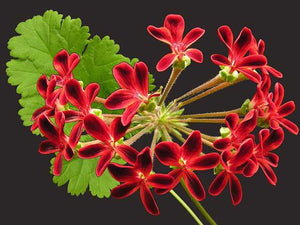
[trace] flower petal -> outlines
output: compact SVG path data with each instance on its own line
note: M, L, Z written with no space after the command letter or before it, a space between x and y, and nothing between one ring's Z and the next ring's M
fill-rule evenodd
M282 86L283 85L277 82L275 85L274 90L274 104L278 107L280 106L283 100L284 96L284 87Z
M229 66L231 64L227 57L223 55L217 54L213 54L212 56L211 54L211 59L214 64L224 66Z
M219 173L211 184L208 191L212 196L216 196L220 194L224 189L228 181L228 174L225 170Z
M106 100L104 104L105 104L105 107L111 110L121 109L125 108L134 103L138 101L140 101L137 97L137 93L130 90L124 89L119 89L111 94Z
M116 118L111 122L110 127L110 132L112 136L113 137L115 142L117 141L124 136L127 130L130 126L130 123L129 123L125 126L123 125L121 121L121 117L118 117Z
M49 154L54 153L60 150L59 147L56 142L55 142L48 140L44 140L46 141L42 141L39 147L39 153L44 154Z
M229 180L229 185L231 198L233 205L237 205L241 202L242 198L242 188L239 180L235 175L230 173Z
M82 88L80 84L77 80L73 79L72 79L68 81L65 86L66 87L65 90L66 96L69 102L75 106L77 108L81 110L89 107L87 101L86 97Z
M148 69L145 63L143 62L137 62L134 67L135 76L136 90L145 97L149 96L148 95Z
M54 67L59 74L63 76L68 76L73 69L75 68L79 61L79 55L78 55L74 53L70 55L69 54L66 50L61 50L60 52L56 54L53 60L53 63Z
M255 110L251 110L253 111L248 112L246 116L244 118L239 124L234 132L234 134L240 138L248 136L248 134L254 130L257 124L257 113Z
M237 65L236 63L236 67L247 67L251 69L254 69L266 65L267 61L266 57L262 55L251 55L244 57Z
M203 61L203 55L202 51L199 50L194 48L189 48L191 49L186 50L185 53L189 58L198 63L202 63Z
M67 111L63 111L63 113L65 117L65 122L75 122L81 120L83 120L84 114L83 116L82 112L73 110L65 110Z
M41 95L45 100L47 96L48 80L48 79L46 75L43 75L38 79L37 84L37 89L40 95Z
M112 197L119 199L125 198L131 195L136 192L139 188L139 183L135 182L131 183L125 183L118 186L111 190L111 193Z
M99 84L95 83L90 83L90 84L86 86L85 91L85 93L87 101L88 106L90 106L98 94L100 89L100 88Z
M275 186L277 182L277 177L272 168L266 163L260 163L260 166L266 177L269 183Z
M244 27L237 38L233 45L232 51L233 51L234 58L239 57L243 57L250 48L252 43L252 33L250 29L246 27Z
M213 142L213 146L216 150L223 151L227 150L231 148L232 148L231 141L231 139L229 138L223 138L219 139Z
M208 153L208 154L200 156L194 159L188 163L188 166L194 170L206 170L211 169L215 167L219 164L220 160L220 155L217 153Z
M265 159L269 165L273 167L277 167L278 165L279 160L279 156L274 153L270 152L268 154L267 152L264 156Z
M236 129L237 126L239 122L239 115L235 113L233 113L228 115L227 115L225 119L226 124L227 126L231 131Z
M63 153L62 151L64 158L68 161L69 161L73 158L74 154L74 152L72 148L71 148L69 144L66 144Z
M173 183L169 188L165 189L156 188L155 191L155 193L160 195L165 194L171 190L179 183L181 179L183 174L183 170L181 169L177 169L173 170L168 174L174 178L174 182Z
M160 59L156 66L157 71L160 72L164 71L165 70L173 64L175 60L176 56L176 54L172 53L168 53L170 54L167 54Z
M138 172L131 166L127 166L121 165L114 163L110 163L108 166L108 170L113 177L115 179L120 182L138 182L140 179L138 175Z
M135 164L137 156L140 153L137 150L130 146L122 144L123 145L118 145L115 151L116 151L119 156L124 160L130 164L133 165Z
M102 144L92 144L81 148L80 150L79 148L78 155L79 157L85 159L89 159L93 158L98 157L106 150L107 150L107 146Z
M151 187L158 188L165 188L167 189L173 186L174 178L171 176L167 174L151 174L147 179L147 184L151 186Z
M38 121L38 125L41 132L46 138L54 140L59 140L59 135L58 130L53 124L46 116L42 114L39 118Z
M238 71L244 75L250 80L256 83L259 83L261 80L261 76L256 72L251 69L249 69L244 67L240 67L236 69L238 70Z
M138 110L142 102L141 101L137 101L127 107L123 113L121 119L123 125L126 126L130 123L132 119Z
M181 148L182 154L183 159L188 160L192 159L194 157L199 156L202 151L202 144L201 133L198 131L193 131L189 136L184 143Z
M199 201L202 201L205 197L205 191L202 185L197 176L194 172L188 170L184 170L186 171L183 174L183 178L186 185L189 191L193 196L195 198Z
M84 125L82 121L79 122L75 125L74 126L71 131L69 138L69 143L71 147L75 147L77 144L81 136L83 129Z
M166 142L162 142L157 145L156 146L154 151L157 158L161 163L167 166L180 166L179 161L181 156L180 147L177 143L172 142L168 142L164 141Z
M151 151L149 147L145 147L137 156L137 159L134 167L144 174L145 177L149 177L148 176L152 170L153 163L150 151Z
M135 90L135 85L134 70L132 67L132 66L125 62L122 62L114 67L113 70L113 74L116 80L122 89L126 89Z
M280 117L284 117L289 115L295 111L295 105L294 101L290 101L288 102L287 102L281 106L280 107L277 112L278 112L278 113Z
M154 198L149 188L145 185L141 185L140 190L140 197L143 204L147 212L151 214L151 215L155 215L155 216L159 215L159 210Z
M278 128L274 130L272 130L272 132L265 138L264 139L262 144L264 152L265 151L271 151L278 148L282 143L284 139L284 133L282 128ZM262 135L263 130L261 130L259 134Z
M243 171L242 170L244 176L247 177L251 177L257 172L258 168L257 162L256 164L253 160L249 159L246 165L244 166Z
M35 121L37 118L38 120L38 118L41 114L46 113L47 116L47 110L49 110L49 107L48 106L44 106L40 108L38 108L32 115L32 119L30 120Z
M229 161L230 166L237 167L240 165L241 165L247 161L252 155L254 147L254 143L252 139L250 138L248 139L247 139L241 144L239 148L235 154Z
M108 151L103 154L102 154L98 162L96 169L96 174L99 178L101 176L106 169L112 159L114 155L114 151L110 150L106 150Z
M55 176L59 176L61 173L63 164L62 153L58 153L55 158L53 165L53 175Z
M287 130L296 135L298 135L299 131L299 130L298 126L289 120L288 120L284 118L279 118L281 119L275 120L281 125L287 129Z
M195 42L200 38L202 37L205 32L205 30L201 28L197 28L199 27L195 28L194 28L187 33L182 42L182 44L183 44L185 48L187 48Z
M228 48L229 49L231 49L233 44L233 34L229 26L224 25L218 28L218 35L219 37L222 41Z
M86 130L87 133L96 139L100 140L104 142L108 142L111 140L110 131L108 127L103 120L98 117L97 116L92 114L88 114L84 119L84 126Z
M159 40L168 44L170 44L172 42L172 38L170 32L167 28L163 27L158 28L151 25L147 27L147 29L148 33L152 35L155 38Z
M265 68L266 68L266 70L274 76L278 78L282 78L283 76L283 74L279 71L272 67L267 65Z
M164 27L166 27L170 32L172 37L172 41L177 43L181 41L182 39L183 34L185 26L184 20L182 16L173 14L170 14L166 16L164 23Z

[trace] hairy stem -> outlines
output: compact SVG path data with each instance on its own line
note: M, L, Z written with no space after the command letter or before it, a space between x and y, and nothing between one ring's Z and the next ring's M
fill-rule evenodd
M168 132L166 127L164 126L166 125L162 125L161 128L164 136L167 142L168 141L172 141L172 139Z
M192 210L184 201L175 191L171 190L170 193L186 210L193 218L197 223L199 225L203 225L203 224L197 216Z
M179 97L180 98L175 99L177 102L185 98L190 97L197 94L202 91L206 90L223 82L223 81L218 73L215 77L208 81L202 84Z
M154 131L154 133L151 145L151 151L152 159L154 156L154 151L156 144L158 140L158 135L159 131L157 127Z
M103 103L107 100L106 99L98 97L96 97L94 101L95 102L101 104L105 104Z
M184 115L177 117L180 118L199 118L216 117L225 117L230 114L233 113L235 113L240 114L241 112L241 108L236 108L238 109L235 109L227 111L217 112L206 113L196 114Z
M198 200L197 200L192 196L182 180L180 181L182 182L180 182L182 186L187 194L199 211L205 218L209 223L211 225L217 225L217 224L205 209Z
M180 119L177 121L181 122L190 123L214 123L221 124L225 123L225 119L217 119L213 118L205 119L197 119L191 118L188 118L184 119Z
M94 140L92 141L84 142L80 142L81 147L84 147L88 145L97 144L102 143L102 142L98 140Z
M163 91L162 95L158 104L160 106L165 100L173 85L177 79L180 74L182 70L181 69L173 68L172 72L170 76L166 86L164 90Z
M131 128L126 131L126 133L130 133L138 129L144 128L145 127L149 125L151 123L146 123L142 124L138 124L138 125Z
M131 145L141 137L152 129L154 125L153 124L149 124L149 125L145 127L145 128L129 139L125 141L124 142L125 145Z

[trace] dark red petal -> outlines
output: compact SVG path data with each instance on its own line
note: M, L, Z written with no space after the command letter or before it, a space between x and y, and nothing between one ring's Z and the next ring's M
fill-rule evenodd
M258 54L263 54L265 50L265 43L261 38L258 43Z
M216 150L223 151L227 150L232 148L231 141L231 139L229 138L223 138L219 139L215 141L214 140L213 146Z
M73 127L69 137L69 143L71 147L75 147L77 144L81 136L83 129L84 125L82 121L79 122Z
M37 84L37 89L40 95L41 95L45 100L47 96L48 80L48 79L46 75L43 75L38 79Z
M59 139L59 135L58 130L53 124L45 115L41 115L39 118L38 123L39 128L41 132L46 138L58 141Z
M254 70L243 67L241 67L237 68L238 71L244 75L250 80L256 83L259 83L261 80L261 76L256 72Z
M239 115L235 113L234 113L227 115L225 119L226 124L228 128L232 131L232 130L236 129L237 126L239 122Z
M57 89L49 94L47 97L46 101L46 105L53 107L55 107L56 103L56 102L60 96L62 92L62 88L58 88L60 89Z
M68 161L72 159L74 155L74 152L72 148L67 144L66 143L64 151L62 152L65 159Z
M224 66L229 66L231 64L227 57L219 54L213 54L212 56L211 54L211 59L214 64Z
M188 166L194 170L206 170L211 169L215 167L219 164L220 160L220 155L217 153L208 153L208 154L201 156L198 157L192 160L188 163Z
M281 118L277 120L278 123L287 129L287 130L296 135L299 133L299 129L297 125L292 122L291 121L284 118Z
M189 191L193 196L195 198L199 201L202 201L205 197L205 191L202 185L197 176L194 172L187 170L185 170L185 172L183 174L184 181Z
M99 178L101 176L109 164L114 155L114 152L112 150L108 150L108 151L101 155L101 156L98 162L96 169L96 174Z
M149 188L145 185L141 185L140 190L140 197L143 204L147 212L151 214L151 215L155 215L155 216L159 215L159 210L154 198Z
M88 85L87 86L85 89L85 93L87 101L88 106L90 106L98 94L100 89L100 88L99 84L95 83L92 83Z
M278 110L278 113L280 117L284 117L289 115L295 111L295 105L294 101L291 101L287 102L281 106L280 107Z
M67 51L63 49L58 53L57 53L53 59L53 64L55 69L59 74L63 76L67 75L69 69L68 66L68 61L69 55Z
M125 126L129 124L134 116L138 110L142 102L141 101L137 101L127 107L123 113L122 116L121 120L123 125Z
M147 179L147 184L151 186L151 187L158 188L167 188L167 189L173 186L174 178L172 176L165 174L151 174Z
M39 147L39 153L44 154L49 154L54 153L60 150L59 147L56 142L50 141L51 140L46 140L42 142L41 143Z
M233 46L233 52L234 58L240 57L244 56L249 49L250 49L252 42L252 33L250 29L246 27L244 27L240 33L238 37L234 43Z
M133 167L129 166L120 165L115 163L110 163L108 166L108 170L113 177L115 179L120 182L138 182L140 179L138 175L138 173Z
M124 89L119 89L111 94L106 100L105 103L105 107L112 110L125 108L134 103L137 101L141 101L137 98L137 93L130 90Z
M257 113L255 110L251 110L253 111L248 112L246 116L244 118L239 124L235 131L234 130L234 134L240 138L245 137L251 132L254 130L257 124Z
M68 64L69 66L69 70L71 71L76 67L79 62L80 59L78 54L74 53L72 53L69 58Z
M155 193L160 195L165 194L171 190L179 183L181 179L183 174L183 170L181 169L177 169L173 170L168 174L174 178L174 182L173 183L169 188L165 189L158 189L160 188L155 189Z
M122 144L123 145L118 145L116 149L117 154L124 160L130 164L133 165L135 164L137 156L140 153L137 150L130 146L129 146Z
M202 63L203 61L203 55L202 51L199 50L194 48L191 48L187 50L186 49L185 53L190 59L198 63Z
M111 122L110 127L110 132L112 136L113 137L115 142L117 141L124 136L127 130L130 126L130 123L129 123L125 126L123 125L121 121L121 117L118 117L116 118Z
M237 65L236 63L236 67L247 67L251 69L254 69L266 65L267 61L266 57L262 55L251 55L244 57Z
M187 160L191 160L194 157L199 156L202 151L202 144L201 133L198 131L193 131L189 136L184 143L181 148L182 154L183 159Z
M242 198L242 188L239 180L234 174L230 174L229 179L229 186L230 190L231 198L233 205L237 205L241 202Z
M275 186L277 182L277 177L272 168L266 163L260 163L260 166L264 173L269 183Z
M243 164L244 163L252 156L254 145L253 141L250 137L249 139L247 139L242 143L237 151L233 157L228 162L230 166L234 167L238 167L238 166Z
M60 153L58 153L54 161L53 166L53 175L58 176L61 174L63 163L62 154Z
M218 28L218 35L219 37L222 41L228 48L229 49L231 49L233 44L233 35L231 30L229 26L224 25Z
M57 125L59 133L60 138L64 139L63 138L65 137L64 131L65 121L65 117L63 113L61 112L57 112L55 115L55 121Z
M149 96L148 95L148 69L145 63L141 62L137 62L134 67L135 77L136 89L139 93L145 97Z
M265 68L266 68L266 70L274 76L278 78L282 78L283 76L283 74L279 71L272 67L267 65Z
M167 54L160 59L156 66L157 71L161 72L165 70L172 65L175 60L176 56L176 54L172 53L168 53L170 54Z
M148 176L152 170L153 163L150 151L151 151L149 147L145 147L137 156L137 159L134 167L144 174L147 178Z
M73 110L65 110L67 111L63 111L63 113L65 117L65 122L73 122L81 120L83 120L84 114L83 116L82 112Z
M111 140L110 131L108 127L103 120L96 116L97 115L89 114L84 119L84 126L86 130L87 133L96 139L100 140L104 142L108 142Z
M243 175L246 177L251 177L257 172L258 168L258 164L253 161L254 160L249 159L246 165L244 166L243 171Z
M205 32L205 30L201 28L197 28L199 27L195 28L194 28L187 33L182 42L183 46L184 44L185 49L187 48L195 42L200 38L202 37Z
M210 195L216 196L220 194L224 189L228 181L228 173L225 171L221 171L223 172L219 173L211 184L208 191Z
M182 16L173 14L170 14L166 16L164 23L164 27L166 27L170 32L173 40L172 41L177 43L181 41L182 39L183 34L185 26L184 20Z
M180 166L179 161L181 156L180 147L177 143L171 142L162 142L157 145L156 146L154 151L157 158L161 163L167 166Z
M164 27L162 27L158 28L151 25L147 27L148 32L155 38L159 40L168 44L170 44L172 40L172 38L169 30Z
M102 154L103 151L107 150L107 146L102 144L90 144L92 145L88 145L80 149L79 148L78 155L81 158L88 159L98 157Z
M274 153L270 152L268 154L267 152L264 156L265 160L267 161L269 165L273 167L277 167L278 165L279 160L279 156Z
M277 82L275 85L274 90L274 104L278 107L280 106L283 100L284 96L284 88L281 84Z
M113 74L120 87L124 89L128 89L135 90L135 85L134 70L132 67L132 66L125 62L122 62L114 67L113 70Z
M271 151L278 148L282 143L284 139L284 133L282 128L277 128L279 129L272 130L272 132L267 136L269 137L264 138L262 145L264 151ZM261 136L263 131L263 130L261 130L260 133Z
M111 190L111 193L112 197L119 199L125 198L131 195L136 192L139 188L139 183L135 182L133 183L126 183L122 184Z
M34 121L37 119L38 119L38 118L41 114L46 113L46 111L50 108L48 106L44 106L40 108L39 108L33 113L32 118L31 120Z
M66 96L69 102L79 109L85 109L89 107L88 104L86 97L80 84L77 80L73 79L72 79L67 82L65 88L66 86Z

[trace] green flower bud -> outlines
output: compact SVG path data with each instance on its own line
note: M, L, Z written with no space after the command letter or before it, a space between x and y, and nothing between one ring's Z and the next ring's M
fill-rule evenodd
M226 127L221 127L219 131L220 131L221 137L224 138L228 136L229 134L230 136L230 129Z

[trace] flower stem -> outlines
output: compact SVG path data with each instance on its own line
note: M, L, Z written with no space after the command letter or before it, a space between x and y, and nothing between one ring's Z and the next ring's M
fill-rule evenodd
M134 143L136 141L141 137L152 129L154 125L153 124L149 124L149 125L145 127L145 128L129 139L125 141L124 142L125 145L130 145Z
M238 109L235 109L227 111L217 112L206 113L196 114L184 115L177 117L180 118L197 118L214 117L224 117L232 113L235 113L240 114L241 112L241 108L236 108Z
M180 182L182 186L187 194L199 211L211 225L217 225L217 224L213 219L208 213L198 200L197 200L192 196L182 180Z
M168 141L172 141L172 139L168 132L166 127L164 126L166 125L162 125L161 128L164 136L167 142Z
M163 103L171 89L173 85L177 79L180 74L182 70L177 68L173 68L172 72L165 88L163 92L159 102L158 104L159 106Z
M107 100L106 99L98 97L96 97L94 101L95 102L101 104L105 104L103 103Z
M194 95L202 91L206 90L223 82L219 74L215 76L215 77L208 81L195 88L179 97L180 98L175 99L177 102L183 99Z
M145 127L149 125L151 123L146 123L142 124L138 124L138 125L131 128L126 131L126 133L130 133L138 129L144 128Z
M159 132L157 127L154 131L153 137L151 145L151 154L153 159L154 155L154 151L156 144L158 140L157 141L158 137L158 134Z
M188 118L186 119L181 119L177 120L180 122L191 123L215 123L220 124L221 122L221 124L225 123L225 119L217 119L213 118L205 119L200 119Z
M197 223L199 225L203 225L203 224L197 216L192 210L184 201L175 191L171 190L170 193L187 211L193 218Z
M232 82L225 82L218 85L205 91L200 94L193 97L189 99L179 103L177 107L178 108L180 108L184 106L200 99L216 92L225 88L233 85L240 82L245 80L247 78L241 77Z

